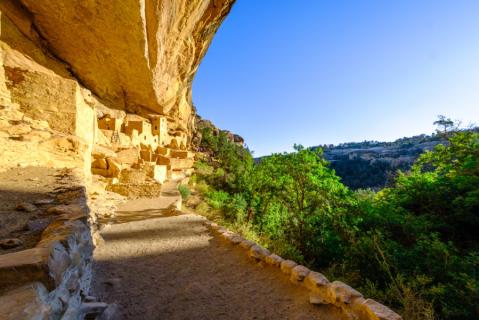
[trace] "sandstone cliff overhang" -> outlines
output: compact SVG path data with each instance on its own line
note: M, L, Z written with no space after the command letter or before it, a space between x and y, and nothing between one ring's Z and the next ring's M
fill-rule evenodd
M188 118L191 113L191 83L201 60L208 48L214 34L230 10L235 0L124 0L120 1L82 0L20 0L33 18L33 26L45 42L50 51L70 65L72 73L88 88L111 105L133 112L144 109L178 118Z

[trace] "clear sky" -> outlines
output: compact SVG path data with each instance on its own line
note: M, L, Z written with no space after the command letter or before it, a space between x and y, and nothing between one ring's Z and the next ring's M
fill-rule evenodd
M479 0L400 0L396 1L376 0L238 0L218 32L196 75L193 88L193 100L200 115L211 120L219 127L242 135L256 156L291 150L294 143L300 143L306 146L354 141L373 140L389 141L400 137L433 132L433 123L439 113L466 123L479 123Z

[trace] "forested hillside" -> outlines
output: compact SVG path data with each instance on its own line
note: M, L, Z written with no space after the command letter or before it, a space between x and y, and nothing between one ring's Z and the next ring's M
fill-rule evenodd
M337 145L327 145L321 146L324 152L324 157L331 163L331 168L335 170L337 175L341 177L343 183L352 189L363 189L367 188L380 189L386 186L392 182L398 170L404 171L409 170L414 162L423 152L432 150L438 144L443 144L447 141L443 135L421 135L408 138L402 138L392 142L367 141L355 143L344 143Z
M393 308L409 320L437 319L458 320L479 319L479 239L477 231L479 227L479 133L471 131L459 131L445 135L445 143L436 145L432 151L422 153L409 170L395 176L388 187L376 192L363 190L355 191L343 184L324 156L322 148L307 149L297 145L293 153L275 154L255 162L248 150L230 141L225 133L214 134L206 127L202 135L201 147L205 152L200 160L196 162L196 174L189 185L205 199L195 205L197 211L258 242L284 257L292 259L324 273L330 280L339 279L353 286L363 293ZM406 139L392 144L397 148L408 143Z
M409 170L418 157L423 153L427 151L433 150L436 145L441 144L447 145L447 135L440 133L436 133L431 135L422 134L417 136L401 138L391 142L368 141L344 143L337 145L320 145L311 149L322 148L324 152L324 158L330 162L330 167L335 170L337 175L341 177L341 182L353 190L370 188L378 190L392 184L396 176L398 170L405 171ZM472 129L472 131L479 132L479 128Z

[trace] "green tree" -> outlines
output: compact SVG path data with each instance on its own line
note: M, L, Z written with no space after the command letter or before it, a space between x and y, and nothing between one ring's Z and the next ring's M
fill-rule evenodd
M295 152L287 154L276 154L262 160L256 169L254 192L259 200L258 212L268 212L268 206L280 204L285 210L279 211L287 215L283 231L286 237L291 240L306 259L312 261L316 259L316 255L321 248L320 243L330 241L332 236L337 238L332 229L341 223L340 217L348 203L350 192L340 181L333 171L328 166L327 161L323 158L321 149L309 150L295 144Z
M437 131L442 134L444 135L448 135L447 134L450 130L454 128L454 121L447 117L443 115L439 115L437 120L432 123L438 127Z

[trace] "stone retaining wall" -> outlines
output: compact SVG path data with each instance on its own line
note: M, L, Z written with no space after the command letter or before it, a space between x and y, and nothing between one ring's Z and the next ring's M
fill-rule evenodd
M239 235L228 230L209 220L205 220L204 224L222 238L233 245L237 245L243 249L249 257L259 262L263 262L277 268L288 277L291 282L302 286L309 290L309 301L313 304L331 304L342 309L345 314L351 319L356 320L400 320L402 317L387 307L372 299L366 298L359 292L354 289L343 282L337 281L330 282L325 276L318 272L313 271L293 261L284 259L262 247L250 240L246 240Z
M32 248L16 252L0 255L0 319L82 319L88 314L94 315L99 314L108 307L105 303L97 302L89 294L92 271L92 254L94 246L89 225L89 209L87 205L86 191L84 187L79 186L58 190L55 197L57 203L46 209L46 213L54 216L51 222L42 233L40 241Z

